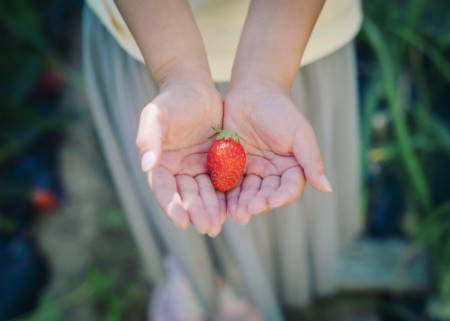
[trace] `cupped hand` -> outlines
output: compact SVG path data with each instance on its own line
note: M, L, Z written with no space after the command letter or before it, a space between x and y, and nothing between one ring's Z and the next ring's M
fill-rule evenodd
M254 86L241 89L237 88L231 90L225 99L224 108L224 128L238 133L247 154L247 163L244 177L240 185L227 193L227 211L237 223L246 224L250 219L252 214L260 213L269 209L286 205L298 198L303 192L306 180L317 190L329 193L332 189L326 177L322 158L314 132L308 121L300 112L286 91L276 87L266 86Z
M199 233L214 236L218 234L225 219L226 207L225 195L214 190L208 174L206 164L207 154L214 132L212 128L222 124L222 101L220 96L213 86L204 86L196 84L176 83L170 83L161 87L158 96L146 106L141 113L137 137L137 145L140 152L143 171L148 173L148 181L162 209L177 227L184 229L192 223Z

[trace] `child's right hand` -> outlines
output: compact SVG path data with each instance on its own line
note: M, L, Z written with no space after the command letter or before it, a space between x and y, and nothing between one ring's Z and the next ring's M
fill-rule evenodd
M148 181L162 209L178 228L187 228L191 222L199 233L216 236L220 231L225 219L226 207L224 194L215 191L207 172L206 162L208 149L211 143L214 132L212 128L222 124L222 99L212 84L204 85L192 81L191 83L171 81L160 88L158 96L144 108L141 114L137 137L137 145L140 152L143 171L148 173Z

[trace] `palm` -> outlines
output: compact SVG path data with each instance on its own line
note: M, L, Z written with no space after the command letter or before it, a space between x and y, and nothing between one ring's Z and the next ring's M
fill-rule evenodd
M165 93L157 97L152 103L159 106L165 112L166 122L170 124L164 136L160 164L174 175L186 175L195 176L201 174L206 173L206 155L213 133L212 128L221 122L221 116L220 105L216 102L203 101L195 94L180 90L180 91Z
M205 95L189 88L183 86L164 91L157 96L146 108L141 116L140 126L138 136L138 145L145 145L146 139L154 149L160 143L160 154L158 164L148 173L149 181L162 208L177 226L184 228L192 222L199 232L214 235L218 234L225 217L225 198L223 194L215 192L206 170L206 157L213 133L212 128L221 123L222 111L221 99L215 92ZM159 125L154 127L155 118Z
M293 201L302 193L305 183L303 169L298 158L294 156L303 147L296 148L299 135L316 142L311 128L306 120L300 113L287 95L276 92L265 91L251 94L234 95L225 102L224 127L238 132L248 157L244 178L241 184L226 195L228 210L237 222L246 223L252 214L261 212L271 208L281 206Z

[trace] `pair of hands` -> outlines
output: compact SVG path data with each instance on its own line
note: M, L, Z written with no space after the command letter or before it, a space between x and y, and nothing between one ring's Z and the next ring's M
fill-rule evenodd
M219 233L227 215L231 216L238 224L246 224L253 215L273 208L286 205L298 198L303 192L306 180L319 191L330 192L332 188L325 175L322 159L315 135L311 126L292 101L288 93L279 88L257 84L244 88L231 88L224 101L213 85L182 82L172 82L160 88L159 95L142 110L137 137L137 144L140 151L143 171L147 173L149 183L162 209L177 227L184 229L193 224L199 233L213 237ZM221 123L225 129L237 131L247 155L247 161L243 179L237 187L225 194L214 190L206 166L207 152L213 140L214 130Z

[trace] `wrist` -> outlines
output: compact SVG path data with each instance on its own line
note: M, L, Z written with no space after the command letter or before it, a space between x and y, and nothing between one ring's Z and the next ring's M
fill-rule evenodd
M190 101L193 97L196 100L207 104L213 106L217 105L218 102L221 103L222 99L212 80L203 77L197 73L193 74L189 73L178 73L170 77L165 78L158 88L159 94L164 94L164 93L177 96L181 95Z
M245 72L237 74L232 76L230 83L229 90L232 91L236 90L241 91L256 91L263 90L276 91L285 93L289 92L292 85L292 80L288 77L278 74L273 73L273 75L268 74L262 71L259 71L254 73L250 72Z
M179 75L166 79L163 83L160 84L159 89L159 93L168 92L175 92L173 91L181 92L185 92L187 91L193 93L198 97L210 97L214 95L218 95L217 89L215 87L213 81L208 81L199 77L193 76L187 74Z
M273 102L273 106L276 107L277 103L281 99L289 98L289 91L275 83L268 81L254 81L250 82L236 83L231 87L230 87L224 100L224 104L225 108L233 108L239 106L253 106L255 107L264 105L268 102Z
M150 67L150 72L154 81L159 89L170 87L174 85L189 84L194 84L198 86L209 87L214 87L211 75L208 66L201 63L187 63L187 59L186 61L171 61L161 65L153 70Z
M265 95L268 93L276 93L285 95L289 94L290 89L290 85L278 82L271 79L258 77L246 77L230 82L229 90L229 94L250 95Z

